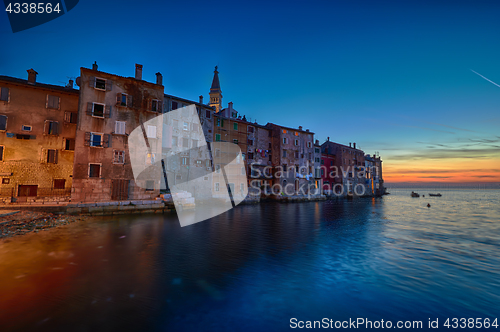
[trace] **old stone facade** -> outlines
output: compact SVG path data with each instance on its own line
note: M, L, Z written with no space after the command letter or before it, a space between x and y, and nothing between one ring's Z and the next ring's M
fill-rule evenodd
M144 126L144 123L162 114L164 95L161 74L157 73L157 84L148 82L142 80L142 65L136 65L135 77L123 77L96 70L98 65L94 64L93 69L81 68L81 74L78 80L80 85L79 118L76 139L72 200L78 202L89 202L132 199L137 200L151 199L159 195L160 179L156 181L148 179L135 181L131 165L131 157L138 158L143 158L145 164L158 168L158 156L145 150L141 151L144 155L132 157L129 153L128 135L136 128L143 126L144 137L150 149L155 151L162 143L158 136L162 129L154 126Z
M36 81L37 72L30 68L27 80L0 75L0 197L3 202L15 202L32 201L54 197L69 196L72 180L79 92L72 87L72 81L66 86L59 86L40 83Z
M303 131L301 126L297 129L285 127L270 123L265 126L272 130L272 136L271 147L272 145L273 181L273 193L276 187L281 189L280 196L321 196L321 188L317 188L316 179L313 174L315 169L314 154L314 133L307 129Z

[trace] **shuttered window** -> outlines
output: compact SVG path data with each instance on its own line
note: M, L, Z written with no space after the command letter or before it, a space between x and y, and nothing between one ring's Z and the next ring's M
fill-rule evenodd
M90 136L90 146L95 147L102 147L103 145L103 134L97 133L91 133Z
M70 151L74 151L75 149L75 139L66 138L65 141L65 150Z
M59 133L58 122L49 120L46 120L45 123L44 133L47 135L58 135Z
M67 123L76 124L77 122L77 112L65 112L65 122Z
M115 124L115 134L124 135L125 135L126 122L122 121L116 121Z
M65 189L65 184L66 180L64 179L54 179L53 185L54 189Z
M0 161L3 161L4 159L4 151L5 147L4 146L0 146Z
M101 169L101 165L99 164L89 164L89 178L100 178Z
M7 120L7 116L3 115L0 115L0 130L6 130Z
M58 151L53 149L48 149L47 152L47 163L52 163L57 164Z
M10 98L9 88L1 87L0 90L0 101L2 101L9 102Z
M48 95L47 94L46 107L46 108L53 109L59 109L60 98L58 96Z
M156 126L154 126L148 125L147 130L147 137L150 138L154 138L158 137L156 135Z

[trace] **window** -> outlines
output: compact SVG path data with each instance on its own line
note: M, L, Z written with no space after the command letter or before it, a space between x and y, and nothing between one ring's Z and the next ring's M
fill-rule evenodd
M221 135L219 134L215 134L215 140L217 141L221 141Z
M10 183L10 179L8 178L2 178L2 184L9 184Z
M154 126L148 125L147 130L147 137L150 138L154 138L158 137L156 135L156 126Z
M320 162L320 158L315 158L315 162Z
M250 152L248 154L248 159L252 159L253 161L254 157L254 154Z
M104 118L104 114L105 106L106 105L102 104L93 103L92 112L92 116L97 117L99 117Z
M59 105L60 99L58 96L48 95L47 94L46 108L53 109L59 109Z
M1 87L0 90L0 101L2 101L9 102L10 98L9 88Z
M248 145L253 145L254 143L254 141L250 139L248 139Z
M90 146L93 147L102 147L103 145L103 134L101 133L90 133Z
M312 146L312 142L308 142L307 145L308 148L311 148Z
M295 137L296 136L299 136L299 133L298 132L294 132Z
M174 101L173 100L171 104L172 106L172 110L174 110L178 108L178 103Z
M196 162L196 166L199 167L203 166L202 165L202 161L201 160L197 160Z
M195 123L191 123L192 131L196 133L200 131L200 127L199 125Z
M206 160L206 167L209 171L211 168L211 160Z
M4 151L5 147L0 145L0 161L4 161Z
M64 150L70 151L74 151L75 149L75 139L71 139L67 138L65 140L65 146Z
M215 164L215 169L216 173L220 173L221 171L221 167L218 163L216 166Z
M100 178L101 166L100 164L89 164L89 178Z
M221 150L220 149L216 149L215 152L215 157L220 157L221 155Z
M125 135L125 130L126 122L122 121L116 121L115 124L115 132L113 133L121 135Z
M189 131L189 123L187 122L183 122L183 130L187 131L188 129Z
M315 148L315 153L320 153L320 148Z
M32 130L32 126L27 125L23 125L22 127L22 131L30 131Z
M206 110L205 117L208 119L212 118L211 117L211 111L210 110Z
M242 182L240 185L240 192L243 193L244 191L244 185ZM242 174L244 175L244 168Z
M45 123L45 134L50 135L58 135L58 122L54 121L46 120Z
M7 116L3 115L0 115L0 130L6 131L4 130L6 130L7 120Z
M283 138L283 144L287 144L287 138Z
M288 170L286 163L284 166L283 164L283 172L287 172Z
M250 126L248 126L248 132L250 133L254 133L254 127Z
M178 129L179 127L179 121L175 119L173 121L173 127L174 129Z
M154 180L146 180L146 186L145 190L148 191L153 191L154 189L154 182L155 184Z
M65 122L67 123L76 124L77 122L77 112L65 112Z
M95 83L94 87L97 89L106 90L106 81L105 79L95 78Z
M181 162L182 165L185 166L189 165L189 158L187 157L182 157Z
M198 146L198 140L194 140L193 138L192 143L192 148L197 148Z
M147 165L151 165L155 163L155 153L148 153L146 156L146 163Z
M238 144L238 139L233 139L233 143L236 144Z
M286 158L287 155L286 150L283 150L283 158Z
M125 151L114 150L113 153L113 163L116 164L124 164L125 160Z
M47 152L47 163L50 163L57 164L57 152L59 151L52 149L48 149Z
M65 184L66 180L64 179L54 179L53 184L53 189L65 189Z
M220 185L217 181L215 184L215 191L218 192L219 192L220 188Z
M182 141L182 147L187 148L189 147L189 139L187 138L183 138Z
M178 137L176 136L172 136L172 146L174 147L178 147Z
M116 106L131 107L132 105L132 97L133 96L122 93L118 93L117 96L116 102Z
M297 146L299 145L299 140L295 139L294 141L294 145Z
M232 112L231 115L234 119L235 118L237 117L237 112Z
M159 100L153 99L151 102L151 111L153 112L157 112L161 113L161 102Z
M233 128L234 130L238 130L238 123L234 122L236 123L233 123Z
M288 131L284 129L282 130L283 134L286 134L287 132Z
M294 156L295 158L299 158L299 152L297 151L295 151Z
M221 125L221 120L222 119L218 118L216 120L216 124L219 128Z

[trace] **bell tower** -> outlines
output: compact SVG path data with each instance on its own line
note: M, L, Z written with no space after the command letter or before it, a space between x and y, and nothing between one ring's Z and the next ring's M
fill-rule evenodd
M210 99L209 106L215 107L215 109L216 113L220 112L222 108L222 96L218 74L218 66L215 66L214 75L211 88L210 89L210 94L209 92Z

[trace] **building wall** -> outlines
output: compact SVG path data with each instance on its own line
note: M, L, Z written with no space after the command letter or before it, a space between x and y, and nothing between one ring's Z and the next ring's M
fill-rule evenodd
M4 195L12 194L17 197L19 185L38 185L37 196L63 194L72 187L72 182L74 151L66 150L65 140L75 139L76 125L65 121L65 112L72 112L77 115L78 107L78 90L38 83L30 84L26 80L14 79L15 82L0 78L0 87L8 91L8 101L0 101L0 115L8 116L5 130L0 130L0 146L3 146L3 155L0 164L0 192ZM48 108L47 101L48 95L59 98L58 108ZM49 134L46 120L57 122L57 133ZM55 179L64 180L64 190L53 190ZM55 150L57 157L56 163L48 162L48 150ZM23 126L31 126L31 131L23 130Z
M143 123L163 113L163 86L132 78L127 78L91 69L81 68L80 83L80 97L78 127L76 139L72 201L86 202L93 201L107 201L113 199L149 199L159 195L160 181L156 181L152 190L147 190L145 181L139 179L135 182L131 164L131 156L129 155L128 136L132 131ZM95 116L88 112L91 103L100 103L105 105L107 110L104 118ZM89 136L90 132L102 133L104 142L102 147L89 146ZM94 178L89 176L90 163L101 165L100 177ZM132 97L131 104L128 99L125 107L117 100L119 94L126 94ZM94 85L94 78L104 79L107 87L98 90ZM125 122L125 134L116 133L116 121ZM154 138L147 138L153 151L157 150L157 145L161 145L161 141ZM121 162L115 159L115 151L122 151L125 159ZM156 100L157 110L152 110L152 100ZM120 192L119 198L113 197L112 192ZM159 161L159 156L155 156L155 161ZM151 167L160 167L157 163ZM160 132L162 128L158 128L156 132Z

